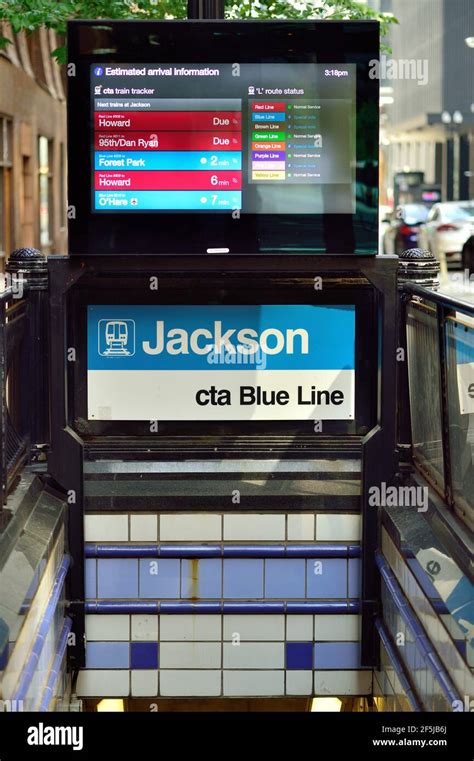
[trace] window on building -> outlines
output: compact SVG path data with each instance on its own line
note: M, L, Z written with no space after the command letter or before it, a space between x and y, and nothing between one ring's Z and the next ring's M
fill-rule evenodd
M39 182L39 229L40 247L43 253L51 253L53 242L53 192L52 153L53 141L43 136L39 136L38 141L38 160Z
M12 244L12 216L13 210L12 199L12 123L10 119L0 116L0 254L3 264L6 256L10 255Z

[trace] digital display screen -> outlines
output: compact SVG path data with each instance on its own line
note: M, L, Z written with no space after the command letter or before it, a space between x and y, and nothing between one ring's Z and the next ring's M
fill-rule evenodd
M379 55L380 25L370 21L76 21L68 22L68 236L70 253L77 255L267 255L375 255L378 248L378 221L379 81L371 76L371 62Z
M257 66L246 64L164 64L157 65L91 65L91 90L94 132L94 170L93 209L97 212L177 211L212 212L222 210L258 214L278 214L353 213L355 204L355 65L270 64Z

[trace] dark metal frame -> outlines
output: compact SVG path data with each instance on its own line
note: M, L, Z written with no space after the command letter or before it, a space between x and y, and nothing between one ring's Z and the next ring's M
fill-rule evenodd
M151 270L158 278L185 272L190 288L198 276L218 283L222 277L273 278L287 280L290 285L306 280L310 289L314 276L337 276L341 287L350 286L355 294L364 282L363 292L367 295L367 280L373 296L375 309L371 311L374 325L366 324L361 329L375 330L376 352L359 367L359 384L373 381L372 389L378 400L372 427L361 440L363 467L361 503L363 527L362 562L362 666L376 666L378 661L375 621L378 612L379 582L374 556L378 545L378 518L376 510L368 505L368 491L370 486L393 481L396 460L396 353L397 257L369 258L343 257L300 257L290 260L279 258L261 260L254 257L190 259L179 258L172 260L147 258L145 267L144 261L125 257L116 259L49 257L51 305L50 319L51 343L51 446L48 469L56 482L75 499L69 510L69 548L73 561L70 577L70 595L76 646L72 652L72 667L77 668L84 664L84 559L83 516L84 508L83 463L85 451L90 444L97 449L99 437L89 440L73 429L74 409L71 380L75 376L67 357L69 321L74 314L70 309L74 292L88 272L94 271L101 300L108 300L103 294L121 278ZM266 435L247 429L238 456L245 459L252 450L252 442L259 442L268 456L276 456ZM136 435L121 436L120 449L138 453L143 446L150 450L150 441ZM332 452L343 456L346 446L352 453L354 437L341 434L331 436ZM185 438L180 443L172 439L174 460L190 456ZM278 457L291 457L292 446L296 446L291 436L282 437L280 431L280 439L286 439ZM195 444L203 459L209 459L209 434ZM164 442L160 442L161 451L155 451L155 459L166 459ZM101 438L105 448L115 441L104 432ZM321 457L325 447L321 441ZM335 284L335 302L338 291Z
M379 81L369 76L371 61L379 55L379 23L372 20L346 22L309 20L205 21L192 19L187 21L113 21L105 25L93 21L75 20L68 23L68 59L75 68L75 76L69 78L68 89L68 198L76 213L68 220L70 255L113 257L119 255L168 257L172 255L205 257L213 249L230 249L233 255L250 256L258 254L268 260L277 255L287 258L310 254L367 256L376 254L378 222L378 119ZM99 63L145 63L159 59L180 64L183 50L187 50L187 63L208 64L210 59L229 65L235 62L252 65L256 62L330 64L336 60L356 65L355 123L357 162L356 180L362 197L356 196L353 213L289 214L258 213L258 204L236 217L224 209L216 211L136 210L132 212L115 208L92 209L93 140L91 117L90 67ZM254 186L250 184L246 192L254 195ZM247 122L244 118L243 135L247 130ZM205 2L197 5L219 5Z
M411 283L405 283L403 293L403 301L405 309L401 322L401 328L406 333L406 307L413 298L436 308L440 377L441 422L442 438L444 488L442 490L439 484L434 482L425 468L418 466L423 476L427 478L448 506L453 513L455 500L452 483L451 454L449 420L449 392L446 341L446 325L448 317L455 311L463 313L470 317L474 317L474 305L468 302L454 298L445 294L426 289L422 286ZM453 524L448 530L443 519L443 533L456 534L456 530ZM405 362L404 382L408 395L408 362ZM412 459L416 466L417 461L412 452ZM457 538L453 535L453 542L457 544Z
M0 481L1 494L0 499L0 532L9 515L4 510L7 496L20 472L28 458L29 430L24 430L22 424L22 411L25 407L31 415L32 410L21 393L24 387L26 369L22 361L24 354L22 347L27 340L28 308L28 300L24 298L15 299L12 288L7 288L0 295L0 396L0 422L1 426L0 457L1 476Z
M254 257L202 259L196 260L180 257L171 262L157 262L155 274L178 269L190 278L197 275L212 276L231 272L250 276L274 274L292 279L344 271L366 278L372 284L376 308L376 326L377 358L361 371L369 378L377 376L377 411L375 424L362 441L363 469L361 501L363 525L362 616L362 666L378 666L378 653L375 622L379 604L380 580L376 571L375 554L378 544L379 517L368 506L368 489L375 483L392 480L395 470L396 438L396 354L397 334L395 316L397 312L396 259L385 258L347 257L336 259L329 257L293 257L289 260L270 256L262 260ZM68 418L67 355L67 320L69 289L80 279L83 263L51 258L50 262L51 282L51 444L50 469L53 476L67 491L72 489L76 497L76 503L70 512L69 529L69 548L73 558L70 587L76 645L72 654L72 663L76 668L84 665L84 623L83 458L84 442L70 426ZM224 18L224 0L188 0L188 18ZM99 260L98 271L105 275L111 266ZM143 265L135 259L133 267L139 272ZM340 441L342 450L345 436Z
M362 277L355 289L345 282L344 272L336 271L323 277L323 289L316 292L310 271L297 279L274 273L255 273L250 266L243 273L215 272L211 276L196 272L191 279L171 263L167 270L158 262L146 259L138 268L122 257L107 268L108 276L100 276L100 262L84 259L82 275L71 292L68 315L68 345L76 347L76 361L69 364L69 424L87 441L93 440L98 448L116 437L118 445L125 435L128 447L133 440L149 439L153 449L158 436L149 434L149 422L114 421L95 421L87 419L87 404L86 309L88 304L189 304L192 292L192 304L302 304L325 305L354 304L356 308L356 376L360 376L369 363L374 362L377 350L376 325L377 315L373 289ZM273 437L276 449L280 449L277 439L295 435L310 457L315 437L312 421L262 421L198 422L190 420L185 422L159 421L160 438L185 436L188 441L197 439L200 450L204 436L214 442L217 457L223 457L219 440L224 436L237 437L258 435ZM345 435L362 436L370 430L376 419L376 376L360 386L356 396L355 419L351 421L327 421L324 425L325 436ZM150 291L149 278L159 272L159 292Z

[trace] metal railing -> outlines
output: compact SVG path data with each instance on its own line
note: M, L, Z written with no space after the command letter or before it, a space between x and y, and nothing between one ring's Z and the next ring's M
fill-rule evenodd
M20 389L21 385L19 375L22 371L21 362L21 344L26 332L27 310L27 302L25 297L17 299L12 288L6 288L0 295L0 361L1 369L0 392L1 397L0 402L1 437L0 441L1 493L0 512L6 502L7 495L27 458L28 443L27 436L18 432L19 410L21 406Z
M5 507L7 498L26 463L36 459L47 445L49 436L48 347L48 284L46 257L35 249L20 249L12 253L7 265L8 286L0 294L0 427L0 533L10 517Z
M405 298L405 323L407 343L408 378L412 440L412 454L415 465L431 483L446 503L470 529L474 529L474 305L412 283L405 283L404 288Z

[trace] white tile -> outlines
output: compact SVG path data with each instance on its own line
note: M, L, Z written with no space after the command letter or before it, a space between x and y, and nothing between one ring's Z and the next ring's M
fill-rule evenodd
M128 541L128 514L107 514L103 513L98 515L86 514L84 520L85 541L91 542L100 541L108 542L121 541Z
M372 672L355 670L349 671L344 671L316 670L314 673L314 693L317 695L329 695L333 696L348 695L366 695L371 693L372 689Z
M191 514L168 514L160 516L160 541L221 541L221 516L217 514L193 513Z
M292 670L286 672L286 695L311 695L313 692L313 672L304 670Z
M139 614L139 615L131 615L131 641L158 641L158 616L156 615Z
M130 624L128 615L91 614L85 616L85 625L86 637L88 641L128 641L130 637Z
M315 628L314 639L316 642L323 641L356 641L360 639L360 616L356 615L350 615L339 614L335 615L315 615Z
M202 669L221 668L221 643L215 642L161 642L159 654L161 669L175 668L186 669Z
M224 514L224 540L239 541L268 541L285 540L285 515L281 514Z
M221 615L204 615L160 615L160 641L221 641Z
M196 671L192 670L161 670L160 675L160 695L164 697L169 696L190 697L197 696L220 696L221 692L221 670L200 670Z
M147 514L143 515L139 514L132 514L130 517L130 541L136 541L153 542L157 541L158 516L154 514Z
M130 670L115 670L111 669L101 670L88 670L84 669L79 672L77 683L76 692L79 697L120 697L129 695L130 687Z
M257 640L276 641L284 641L285 637L284 624L285 626L285 617L282 615L268 615L225 615L223 619L224 635L224 640L236 641L239 637L241 641L253 641Z
M131 670L131 695L134 697L156 697L158 694L158 671L145 669L141 670Z
M224 696L276 696L284 694L284 671L259 671L224 671Z
M286 620L286 624L287 628L286 633L286 639L290 641L313 641L313 616L307 615L287 615Z
M316 537L317 541L327 541L325 540L346 542L351 541L360 541L361 537L361 522L360 515L346 514L321 514L316 515Z
M299 541L310 541L314 540L315 534L315 518L314 514L308 513L302 514L288 514L287 520L288 524L287 526L288 540Z
M250 668L261 669L273 669L284 668L284 643L266 642L264 643L242 643L238 644L224 643L223 648L223 667L230 669L246 669Z

